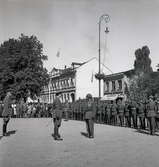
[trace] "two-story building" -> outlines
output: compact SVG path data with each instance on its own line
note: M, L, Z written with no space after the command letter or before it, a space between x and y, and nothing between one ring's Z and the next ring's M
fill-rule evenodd
M118 73L115 73L110 75L106 75L104 79L104 97L103 95L102 100L114 100L118 98L123 98L121 99L127 100L128 96L127 98L127 93L129 85L129 77L132 73L133 75L133 70L131 70L127 71Z

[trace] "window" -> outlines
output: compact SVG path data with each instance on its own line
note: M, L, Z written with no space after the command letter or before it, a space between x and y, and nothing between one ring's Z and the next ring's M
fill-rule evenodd
M112 91L115 91L115 81L112 81Z
M106 82L106 91L109 91L109 82Z
M122 88L122 80L118 80L118 89L121 90Z

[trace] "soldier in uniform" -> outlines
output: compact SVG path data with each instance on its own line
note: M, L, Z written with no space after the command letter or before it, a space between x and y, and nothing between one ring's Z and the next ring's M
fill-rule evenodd
M85 105L86 107L85 115L86 127L88 138L94 138L94 118L95 108L95 104L92 98L92 95L91 94L87 94L86 97L87 98L86 101Z
M144 110L145 112L145 107L142 100L141 99L137 108L137 111L140 122L140 129L143 129L141 130L145 129L145 125L144 122L145 118L145 114Z
M111 115L111 101L108 101L106 106L105 107L105 120L106 124L110 125L111 123L110 119Z
M131 109L130 105L128 101L126 101L125 104L124 109L125 123L126 127L131 127L130 115L130 111Z
M156 120L156 130L159 129L159 98L157 98L156 101L156 113L157 111Z
M60 99L61 92L57 92L56 95L56 97L53 103L53 115L54 129L54 140L63 140L59 137L61 137L59 134L59 127L61 126L62 112L61 106L62 106Z
M3 136L10 136L7 132L7 125L9 122L10 118L12 115L12 103L11 96L12 96L11 92L7 92L6 96L4 100L4 108L2 113L3 119Z
M147 116L149 124L149 134L151 135L155 135L155 122L156 110L156 106L154 101L153 100L153 96L150 96L149 99L149 103L147 105Z
M117 110L120 123L119 124L120 126L124 126L124 105L123 105L121 100L119 99L118 103L117 104Z
M64 113L65 117L65 120L67 123L68 119L69 107L69 103L67 99L64 105L64 109L65 115Z
M137 114L136 109L137 111L137 105L136 101L132 99L131 104L131 116L133 120L133 128L136 129L137 129Z
M113 103L111 107L111 122L115 127L117 124L117 106L116 101L113 101Z

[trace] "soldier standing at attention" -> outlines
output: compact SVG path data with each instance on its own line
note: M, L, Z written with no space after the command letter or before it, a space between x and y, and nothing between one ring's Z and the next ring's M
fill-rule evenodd
M155 119L154 119L156 115L156 106L154 101L153 100L153 96L150 96L149 99L149 103L147 105L147 116L149 124L149 134L151 135L155 135Z
M145 112L145 107L142 100L140 100L137 110L138 110L138 115L140 122L140 129L143 129L141 130L145 129L144 118L145 118L145 114L144 110Z
M125 101L124 112L125 119L125 123L126 127L131 127L131 123L130 118L131 120L130 115L130 107L131 109L129 102L127 101Z
M119 124L120 126L124 126L124 105L123 105L121 100L119 99L118 103L117 104L117 110L120 123Z
M92 95L91 94L87 94L86 97L87 98L86 101L85 105L86 107L85 115L86 127L88 138L94 138L94 118L95 108L95 104L92 98Z
M2 113L3 119L3 136L10 136L7 132L7 125L9 122L10 118L12 114L12 103L11 96L12 96L11 92L7 92L7 94L4 100L4 108Z
M62 116L62 112L61 105L62 105L60 99L61 92L57 92L56 95L56 97L53 103L53 115L54 129L54 140L63 140L59 137L61 137L59 134L59 128L61 125Z
M133 128L136 129L137 129L137 113L136 112L137 108L137 104L135 100L132 100L131 105L131 114L133 121Z
M111 107L111 122L115 127L117 124L117 106L116 101L113 101L113 103Z

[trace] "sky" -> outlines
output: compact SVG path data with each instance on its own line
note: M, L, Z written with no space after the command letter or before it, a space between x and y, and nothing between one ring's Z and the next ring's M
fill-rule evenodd
M150 54L149 56L152 62L151 66L155 72L157 68L156 65L159 64L159 0L0 0L0 44L12 38L18 39L22 33L26 36L30 36L35 35L39 41L43 44L43 54L48 56L48 61L44 62L44 65L50 72L52 68L59 68L63 69L65 66L70 67L73 62L83 63L95 57L99 60L99 20L102 15L105 14L109 15L110 20L107 24L109 32L106 36L105 32L106 24L105 20L101 20L100 38L101 62L114 73L116 73L129 70L134 68L135 52L138 49L146 45L150 49ZM61 54L57 57L58 50Z

